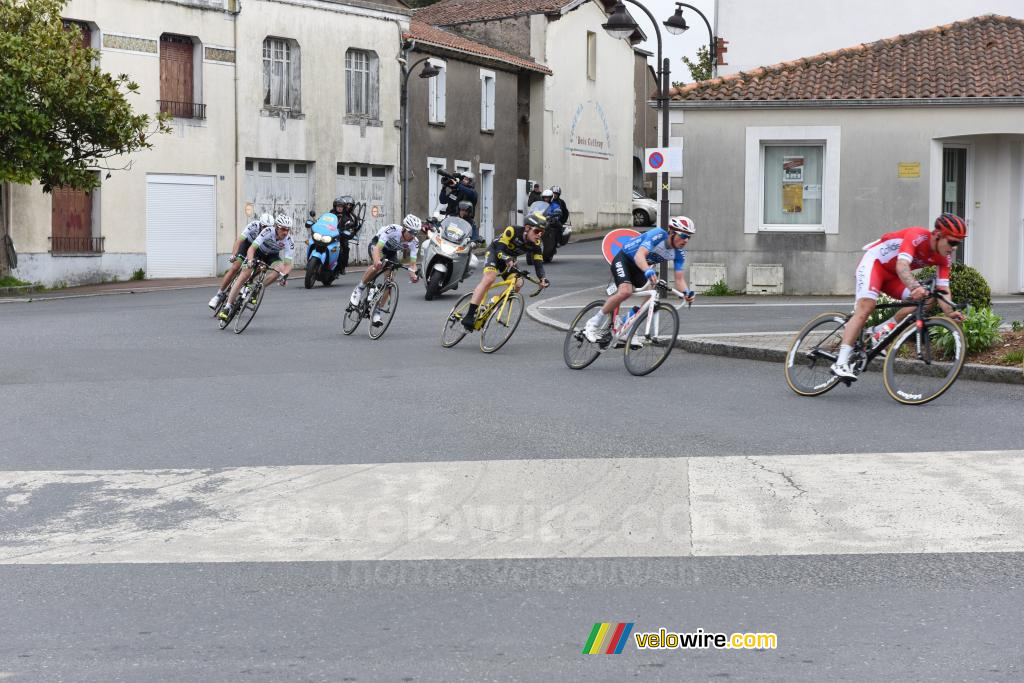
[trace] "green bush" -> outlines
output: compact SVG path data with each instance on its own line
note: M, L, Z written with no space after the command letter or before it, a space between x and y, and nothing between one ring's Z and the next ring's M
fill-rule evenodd
M984 277L974 268L955 262L951 268L950 279L950 288L953 302L968 304L977 309L987 309L991 307L991 289ZM934 266L930 266L919 271L915 275L919 281L935 277L936 270Z
M1011 322L1011 331L1017 332L1024 331L1024 322L1016 320Z
M132 273L130 280L135 281L141 281L145 279L145 269L139 268Z
M1024 364L1024 350L1019 349L1017 350L1011 351L1004 354L1001 359L1002 362L1008 364Z
M999 329L1003 319L988 308L978 308L968 307L965 312L965 319L962 324L968 355L987 350L1001 341ZM932 342L948 356L953 348L953 337L946 329L937 329Z
M893 316L900 308L888 308L880 309L876 308L869 316L866 321L864 329L868 329L881 323ZM890 304L898 301L884 293L880 293L878 298L876 304Z
M7 276L0 277L0 287L16 287L27 286L32 284L9 275Z
M734 294L734 293L728 286L725 280L719 280L710 286L704 294L706 296L728 296Z

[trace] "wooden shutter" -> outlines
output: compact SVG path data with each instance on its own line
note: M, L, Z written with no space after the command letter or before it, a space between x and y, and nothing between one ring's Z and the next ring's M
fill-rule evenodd
M95 251L92 238L92 194L81 190L59 187L52 190L51 229L52 233L51 252L58 253L90 252Z
M176 118L193 118L193 55L194 47L190 38L165 34L160 38L160 89L161 111L170 111Z

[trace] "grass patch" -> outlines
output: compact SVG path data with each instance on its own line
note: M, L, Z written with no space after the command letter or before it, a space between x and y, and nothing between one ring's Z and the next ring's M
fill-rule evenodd
M730 296L740 294L739 290L732 290L724 280L719 280L711 285L703 294L705 296Z
M139 268L132 273L130 280L135 281L141 281L145 279L145 271L143 268Z
M12 276L9 275L0 277L0 287L18 287L31 285L32 283L24 281Z
M1012 351L1005 354L1001 357L1000 362L1007 365L1013 365L1024 364L1024 349L1018 349L1013 351Z

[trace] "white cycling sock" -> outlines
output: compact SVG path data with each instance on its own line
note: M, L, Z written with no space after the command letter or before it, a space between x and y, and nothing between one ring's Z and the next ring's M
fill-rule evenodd
M588 323L592 323L595 327L601 328L605 326L609 318L609 316L599 310L594 316L592 316Z
M840 364L847 364L853 349L852 350L852 346L843 344L840 346L837 361Z

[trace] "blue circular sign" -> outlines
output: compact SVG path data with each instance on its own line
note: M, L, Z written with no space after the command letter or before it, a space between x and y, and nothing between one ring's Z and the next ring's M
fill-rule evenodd
M659 152L655 152L650 155L649 160L649 165L655 169L659 169L663 165L665 160L663 155Z

